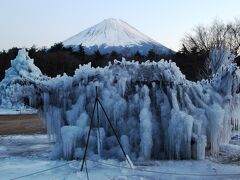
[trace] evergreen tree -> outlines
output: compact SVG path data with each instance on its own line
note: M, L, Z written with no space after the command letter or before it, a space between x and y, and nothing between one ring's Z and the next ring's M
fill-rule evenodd
M28 50L29 56L34 56L32 55L36 54L37 49L36 46L37 45L34 45Z
M151 48L148 52L147 58L150 60L152 60L156 61L157 59L157 53L152 49Z
M100 60L104 57L103 56L100 52L99 50L98 50L94 52L94 59L96 60Z
M134 60L139 61L143 61L144 59L143 54L142 56L138 50L134 55L134 57L133 55Z
M48 51L51 52L55 52L65 50L64 46L62 42L58 43L55 43L53 46L52 45Z
M182 48L180 49L179 53L187 54L191 54L190 53L184 44L182 44Z
M85 57L86 53L85 55L85 50L83 46L82 45L81 43L78 47L78 53L81 57Z
M110 55L109 56L109 60L111 61L119 58L119 54L115 51L112 51Z

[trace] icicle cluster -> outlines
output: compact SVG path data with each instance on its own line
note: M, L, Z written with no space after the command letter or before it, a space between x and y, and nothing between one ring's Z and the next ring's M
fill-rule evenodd
M165 61L140 63L136 62L129 62L124 60L122 62L116 61L104 68L92 68L90 64L81 66L76 71L74 77L65 76L42 80L35 79L34 86L28 87L29 91L28 97L32 105L38 107L41 114L47 125L49 134L56 139L56 144L52 153L52 158L62 158L67 159L82 158L84 150L86 145L87 133L90 127L90 119L95 99L95 87L98 86L98 91L99 97L106 111L116 130L124 149L131 158L137 160L162 159L205 159L205 150L209 150L213 156L218 154L219 146L224 143L229 142L232 126L239 126L239 116L238 109L240 104L239 87L239 83L240 77L239 70L235 64L226 65L218 70L216 75L210 81L192 82L186 80L175 63ZM99 110L99 134L97 119L95 113L93 128L90 137L90 141L88 151L88 156L94 157L111 158L123 158L123 155L115 137L105 118L103 112Z

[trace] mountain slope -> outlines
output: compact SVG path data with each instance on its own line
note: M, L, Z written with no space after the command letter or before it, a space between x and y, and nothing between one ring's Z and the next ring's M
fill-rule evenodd
M146 54L150 49L154 49L157 53L168 54L173 51L169 49L145 35L127 23L119 19L110 19L106 19L99 23L66 40L63 42L64 46L77 46L81 44L86 48L87 52L93 52L98 49L103 53L111 52L113 50L121 53L125 52L129 53L133 53L137 51L141 52L142 54Z

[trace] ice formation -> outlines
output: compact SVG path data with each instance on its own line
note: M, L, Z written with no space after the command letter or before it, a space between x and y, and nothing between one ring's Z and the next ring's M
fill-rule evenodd
M34 85L37 80L45 80L50 79L47 77L42 75L40 69L35 66L33 60L27 54L27 53L25 49L20 49L17 56L14 60L11 60L11 67L7 70L5 72L5 77L0 83L0 108L17 109L23 109L27 108L25 107L23 98L28 94L28 88L30 88Z
M110 119L116 130L125 150L131 159L136 160L163 159L205 159L205 152L217 155L221 144L229 143L232 127L240 124L239 109L240 100L239 89L240 72L236 64L231 63L220 68L211 80L203 80L199 82L187 81L175 63L163 61L139 63L134 61L130 62L123 59L121 62L117 61L103 68L94 68L89 64L80 66L72 78L66 75L53 78L42 78L40 72L35 75L40 77L31 78L23 76L24 82L31 82L23 87L28 92L21 95L29 99L30 105L38 108L41 116L47 124L49 135L57 141L51 157L65 159L82 158L85 146L95 99L95 89L97 85L99 97ZM101 110L99 110L100 125L98 134L98 125L95 113L93 127L91 132L88 153L90 157L115 158L123 159L123 155L115 137ZM16 59L27 56L26 52L22 49ZM224 58L230 58L229 54Z

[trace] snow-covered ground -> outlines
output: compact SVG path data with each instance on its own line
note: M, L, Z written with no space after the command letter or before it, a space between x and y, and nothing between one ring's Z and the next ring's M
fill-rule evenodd
M0 115L11 115L26 114L33 114L37 113L37 110L35 109L30 108L30 109L25 108L23 109L14 109L4 108L0 108Z
M47 135L41 135L37 134L39 135L16 135L0 136L0 158L7 158L15 156L28 157L32 157L30 158L37 157L47 157L51 148L52 144L49 140Z
M26 136L18 135L16 136L0 136L0 179L6 180L21 177L23 177L18 179L33 179L37 180L44 179L55 179L59 180L64 179L87 179L86 171L80 172L81 161L75 161L51 160L48 158L48 154L51 148L51 143L48 142L48 135L30 135ZM89 179L99 179L103 180L108 179L117 179L121 180L132 179L176 179L240 179L240 167L236 165L217 164L209 160L195 161L190 160L182 161L148 161L135 163L135 169L130 169L126 162L120 162L113 160L102 160L96 161L89 159L87 162L87 166L89 175Z

